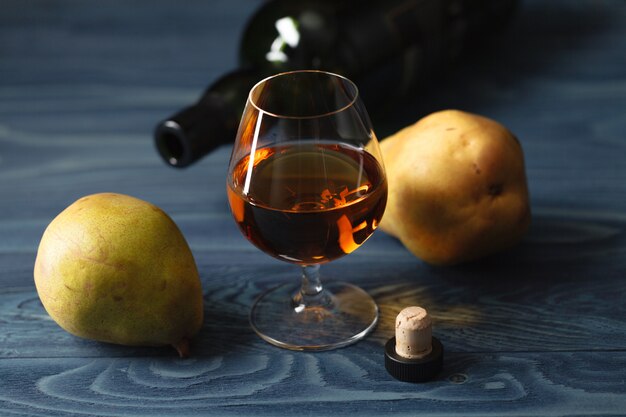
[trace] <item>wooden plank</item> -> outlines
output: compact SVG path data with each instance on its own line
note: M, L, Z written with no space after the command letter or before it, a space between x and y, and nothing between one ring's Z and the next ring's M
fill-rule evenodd
M171 415L296 415L352 415L357 409L362 416L374 416L383 414L436 416L463 415L525 416L532 415L622 415L626 408L625 381L626 375L626 352L515 354L469 354L447 353L444 369L435 381L422 384L401 383L391 378L384 369L382 352L362 354L347 349L315 354L288 352L273 349L270 353L248 354L237 353L185 360L152 357L126 358L0 359L0 402L4 413L20 415L83 415L118 416Z
M436 331L447 347L456 351L475 352L623 349L626 344L626 305L623 301L626 288L623 275L624 261L615 260L615 254L623 250L623 243L617 246L617 252L604 248L590 237L588 227L583 235L558 235L569 241L583 240L561 253L553 248L548 255L533 243L487 261L457 268L431 268L404 252L396 241L382 234L350 256L324 267L322 271L330 278L339 277L364 287L374 296L381 308L381 323L363 348L366 352L379 348L393 333L394 317L402 307L414 304L426 306L436 319ZM242 249L227 248L195 251L205 294L205 325L194 346L197 355L231 352L235 342L239 351L265 349L265 345L252 334L247 322L247 314L255 298L267 288L298 279L298 268L272 259L251 246L234 229L233 234L241 240ZM0 277L4 289L0 301L0 319L3 330L3 342L0 346L0 357L19 357L128 355L129 349L108 347L76 339L66 334L48 318L39 301L32 280L33 254L0 256L6 266ZM595 278L598 270L604 271L602 279ZM143 355L145 350L130 350ZM46 346L37 342L47 339Z

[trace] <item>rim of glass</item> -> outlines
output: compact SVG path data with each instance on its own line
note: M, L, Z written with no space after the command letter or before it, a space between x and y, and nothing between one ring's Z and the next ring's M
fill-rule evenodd
M359 96L359 90L355 83L346 77L332 72L320 70L294 70L279 73L269 76L257 82L251 89L248 95L248 100L254 108L255 108L260 112L276 118L291 119L310 119L328 116L342 112L355 104ZM309 116L293 116L285 115L269 112L265 110L255 103L252 97L252 95L256 88L262 84L272 79L291 74L296 74L299 73L316 73L323 74L341 79L348 82L354 89L354 95L349 103L342 107L333 111Z

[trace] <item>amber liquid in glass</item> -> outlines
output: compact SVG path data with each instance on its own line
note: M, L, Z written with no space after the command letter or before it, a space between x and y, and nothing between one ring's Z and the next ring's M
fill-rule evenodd
M257 150L250 159L248 155L237 163L228 181L228 197L233 215L244 235L254 244L266 253L286 261L302 265L325 263L352 252L364 242L378 226L385 208L387 196L387 184L382 168L374 157L365 151L345 145L319 143L276 146Z

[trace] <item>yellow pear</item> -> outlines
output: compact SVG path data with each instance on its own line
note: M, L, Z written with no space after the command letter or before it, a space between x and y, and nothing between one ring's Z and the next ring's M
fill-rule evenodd
M40 243L34 268L35 283L40 298L49 315L66 331L80 337L124 345L145 346L173 345L181 356L188 356L188 342L199 330L203 321L203 302L201 285L193 256L180 230L165 212L148 202L129 196L111 193L103 193L86 196L76 201L57 216L46 229Z
M522 148L518 140L502 125L488 118L456 110L446 110L429 115L382 141L381 149L387 170L389 189L387 208L380 226L383 230L396 237L416 256L430 264L449 265L473 260L514 245L526 232L530 222L529 200Z

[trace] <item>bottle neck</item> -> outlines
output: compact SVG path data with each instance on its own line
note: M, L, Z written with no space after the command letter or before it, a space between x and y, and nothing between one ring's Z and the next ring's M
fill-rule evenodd
M235 139L241 114L251 87L260 79L258 73L247 69L241 69L232 72L219 79L209 87L195 104L186 108L158 124L155 133L155 144L161 156L169 165L180 168L188 166L223 144L230 143Z

